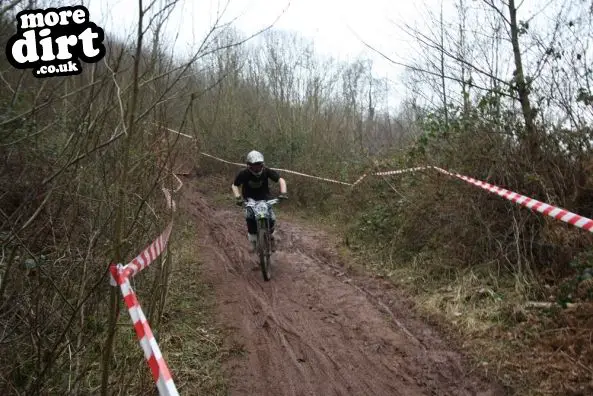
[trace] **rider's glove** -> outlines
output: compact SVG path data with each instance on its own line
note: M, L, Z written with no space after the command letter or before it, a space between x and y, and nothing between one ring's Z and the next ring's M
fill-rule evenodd
M286 194L279 194L278 199L279 199L283 200L288 199L288 198Z
M239 206L243 206L243 204L244 202L242 197L236 197L236 205Z

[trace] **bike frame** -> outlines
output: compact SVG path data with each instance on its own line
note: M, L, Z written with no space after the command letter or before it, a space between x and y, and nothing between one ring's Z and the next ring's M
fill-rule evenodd
M264 280L267 281L271 279L271 262L270 258L271 254L271 241L269 224L271 217L270 212L270 208L279 202L279 199L263 200L258 201L248 198L245 204L246 209L249 211L256 221L257 231L256 250L259 256L260 262L260 266Z

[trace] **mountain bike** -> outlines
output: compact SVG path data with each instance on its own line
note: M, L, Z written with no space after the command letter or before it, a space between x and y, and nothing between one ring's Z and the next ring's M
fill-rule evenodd
M271 280L271 244L270 221L271 217L270 210L272 206L278 203L281 199L277 198L266 200L259 200L257 201L249 198L245 201L244 206L250 214L250 218L255 218L257 226L256 251L259 257L259 265L265 282Z

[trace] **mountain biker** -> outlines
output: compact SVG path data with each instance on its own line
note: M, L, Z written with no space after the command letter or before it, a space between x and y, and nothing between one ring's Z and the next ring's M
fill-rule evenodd
M270 199L269 195L270 193L268 179L279 183L280 187L280 194L277 198L286 199L287 190L286 181L274 170L267 168L264 164L264 158L263 154L254 150L248 153L246 159L247 168L238 172L231 187L238 206L242 206L245 200L249 198L256 200L265 200ZM255 246L257 238L257 226L256 221L246 209L245 216L247 225L248 239L251 244L252 251L255 251ZM272 251L275 251L275 244L274 229L276 217L270 206L270 235ZM241 191L238 190L241 185Z

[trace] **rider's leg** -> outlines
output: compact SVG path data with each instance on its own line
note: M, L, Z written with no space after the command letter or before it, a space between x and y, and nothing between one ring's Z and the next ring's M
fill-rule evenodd
M256 248L257 235L256 234L252 234L248 232L248 240L250 243L251 251L254 252Z
M272 208L270 206L270 224L269 222L270 227L270 231L271 249L274 252L276 249L276 238L274 234L275 229L276 217L274 212Z
M245 213L245 217L247 226L248 236L248 240L250 243L252 251L255 251L257 238L257 227L256 220L252 217L250 212L246 210Z
M250 242L251 250L255 251L256 247L257 235L257 226L254 219L246 219L247 224L248 236L248 241Z
M276 220L276 216L274 210L270 206L269 210L270 216L270 223L269 221L270 229L270 233L273 234L275 229Z

